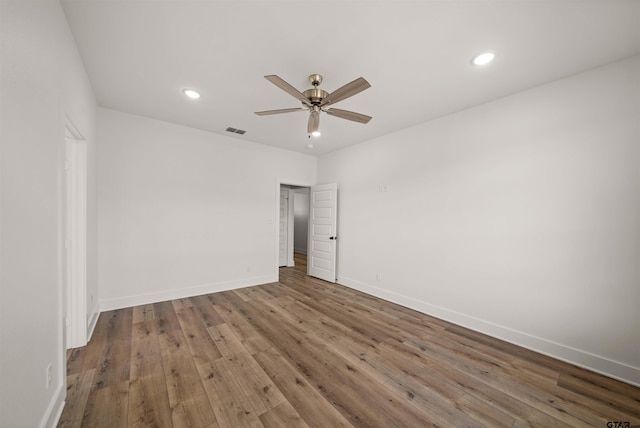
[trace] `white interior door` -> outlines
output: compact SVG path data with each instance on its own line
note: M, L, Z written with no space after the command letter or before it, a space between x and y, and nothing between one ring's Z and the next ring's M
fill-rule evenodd
M289 193L288 190L281 189L280 194L279 237L279 266L287 266L288 256L288 249L289 239L288 235L289 227L289 221L288 197Z
M310 187L309 243L308 258L308 274L332 283L336 283L336 243L337 237L336 233L337 217L337 183Z

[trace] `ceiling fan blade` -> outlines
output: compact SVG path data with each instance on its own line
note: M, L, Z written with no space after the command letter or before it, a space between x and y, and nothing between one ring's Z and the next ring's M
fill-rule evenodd
M335 103L357 94L370 87L371 85L363 78L361 77L339 88L325 97L322 101L320 105L324 106Z
M331 108L327 110L326 109L326 113L337 117L353 121L365 124L369 122L373 117L362 114L350 111L335 108Z
M276 75L266 75L265 78L278 87L301 101L306 105L310 105L309 100L299 91L291 85Z
M309 109L301 108L288 108L286 109L282 109L263 111L255 112L256 115L265 116L263 115L268 115L285 113L301 111L306 111Z
M319 111L312 111L310 114L308 122L308 133L311 134L315 132L318 132L319 128L319 124L320 116Z

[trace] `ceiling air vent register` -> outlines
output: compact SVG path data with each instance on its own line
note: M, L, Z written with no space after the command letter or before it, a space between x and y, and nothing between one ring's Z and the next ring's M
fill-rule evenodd
M233 133L239 134L241 135L246 133L246 131L245 130L237 129L232 127L228 127L227 126L226 131Z

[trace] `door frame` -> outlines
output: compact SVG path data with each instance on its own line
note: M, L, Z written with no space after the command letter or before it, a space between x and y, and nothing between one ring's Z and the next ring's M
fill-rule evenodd
M288 267L293 266L293 204L294 202L291 197L293 193L292 189L284 188L281 187L280 192L280 208L278 222L279 239L282 234L280 226L282 222L282 199L284 194L284 201L285 208L284 213L286 221L285 222L286 230L284 235L286 243L284 243L285 247L284 264L282 263L282 259L279 254L279 264L280 268L284 266ZM279 245L279 253L281 249Z
M295 219L294 216L295 194L295 189L287 189L287 256L287 260L286 267L292 267L295 265L294 258L294 223Z
M302 187L309 187L315 186L315 183L306 182L294 179L284 179L278 178L276 180L274 204L275 208L274 226L274 275L275 281L279 281L279 228L280 220L279 222L280 204L280 191L281 185L286 185Z
M65 209L64 219L66 236L64 236L65 263L62 267L66 272L64 309L65 349L87 345L87 303L86 299L87 291L86 277L87 267L87 155L86 140L67 116L65 123L64 171L65 199L64 203Z

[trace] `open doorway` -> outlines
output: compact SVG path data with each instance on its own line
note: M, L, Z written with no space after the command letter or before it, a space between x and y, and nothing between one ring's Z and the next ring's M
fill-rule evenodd
M338 187L337 183L330 183L312 186L298 185L292 185L285 182L278 182L276 197L276 228L275 232L276 278L279 278L279 268L283 266L290 267L296 265L294 254L298 254L306 259L306 274L333 283L337 282L337 245ZM307 200L299 205L307 206L308 210L299 210L300 218L306 218L306 228L304 224L304 220L300 221L299 233L299 249L307 248L307 254L301 253L295 253L295 207L296 193L308 194ZM304 242L305 228L307 239L306 245L300 242Z
M280 184L280 191L279 222L279 230L278 267L292 267L302 263L306 264L306 257L308 245L309 217L309 187L284 184Z

